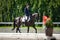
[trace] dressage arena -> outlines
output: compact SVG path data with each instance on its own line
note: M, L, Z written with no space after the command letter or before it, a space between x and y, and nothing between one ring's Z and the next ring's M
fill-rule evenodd
M23 33L15 33L15 29L14 31L10 30L13 28L0 28L0 40L42 40L52 38L57 38L55 39L60 40L59 36L60 38L60 29L59 31L55 30L54 31L53 37L47 37L45 34L44 30L41 28L36 28L38 29L38 33L35 33L34 29L32 28L31 27L29 32L31 33L27 33L27 28L21 28L21 32Z
M21 32L23 33L15 33L16 29L14 31L10 30L13 28L11 27L1 27L0 30L0 40L43 40L47 39L48 40L52 38L55 38L56 40L60 40L60 30L55 30L54 28L54 32L53 37L48 37L46 36L44 31L43 28L37 28L37 32L39 33L35 33L35 32L34 28L29 27L31 28L28 30L30 30L28 34L27 31L27 27L23 27L23 29L21 26Z
M0 40L42 40L47 39L47 40L51 38L56 38L54 39L60 40L59 36L60 38L60 34L53 34L53 37L46 37L44 33L0 33Z

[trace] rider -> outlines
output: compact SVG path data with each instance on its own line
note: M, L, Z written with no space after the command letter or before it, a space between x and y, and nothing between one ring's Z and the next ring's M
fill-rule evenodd
M24 8L24 12L27 17L27 22L30 16L29 4L26 4L26 7Z

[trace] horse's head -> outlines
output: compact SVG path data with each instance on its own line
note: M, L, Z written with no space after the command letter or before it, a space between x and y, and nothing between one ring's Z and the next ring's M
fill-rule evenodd
M38 13L35 13L31 15L35 17L35 18L38 17L39 14Z
M31 15L36 19L39 20L40 15L38 14L40 13L35 13Z

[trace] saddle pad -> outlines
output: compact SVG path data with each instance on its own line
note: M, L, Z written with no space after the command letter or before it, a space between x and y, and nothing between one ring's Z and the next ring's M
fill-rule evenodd
M27 20L27 16L24 16L21 18L22 22L26 22L24 21ZM28 20L29 21L30 20L30 16Z

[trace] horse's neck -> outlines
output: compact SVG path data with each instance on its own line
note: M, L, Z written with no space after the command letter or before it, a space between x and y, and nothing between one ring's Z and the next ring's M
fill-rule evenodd
M32 16L30 19L30 21L34 21L36 19Z

